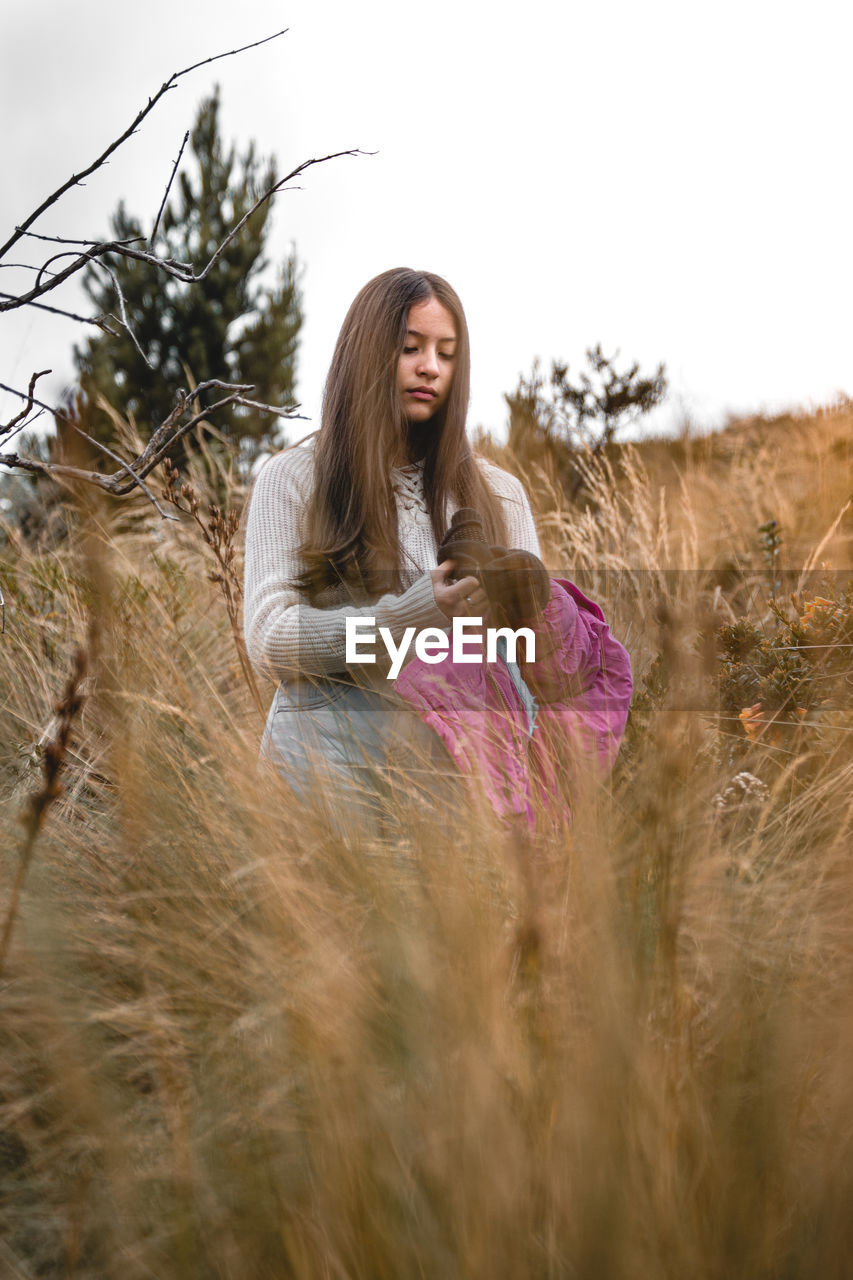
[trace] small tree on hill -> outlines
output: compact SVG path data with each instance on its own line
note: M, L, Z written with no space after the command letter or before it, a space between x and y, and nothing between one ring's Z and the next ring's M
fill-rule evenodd
M273 285L260 282L268 263L264 255L271 205L267 201L252 215L240 235L232 240L208 276L192 285L168 277L148 262L122 256L109 267L90 266L84 285L100 314L120 314L119 286L124 299L129 330L100 334L74 350L82 388L92 403L101 395L125 416L131 415L144 439L172 410L175 387L217 378L254 384L253 399L284 408L292 407L298 338L302 320L295 255L286 258ZM160 221L160 255L187 264L211 254L262 192L276 182L275 164L271 159L261 171L252 143L241 157L223 147L219 130L218 89L200 107L189 139L197 173L180 173L177 193L167 202ZM278 419L233 404L216 415L217 429L240 446L245 459L279 440ZM141 224L120 205L111 222L116 241L142 234ZM109 415L96 409L93 425L97 438L107 444L116 434Z
M576 464L579 456L597 456L611 444L617 433L661 403L667 391L666 367L661 363L652 377L641 375L637 361L621 373L615 366L619 351L607 358L599 344L586 351L588 370L582 370L575 383L569 382L568 365L554 360L547 385L536 362L529 380L521 377L516 391L506 397L510 412L509 446L522 455L529 450L531 443L545 447L555 454L570 496L575 498L583 485L583 474Z

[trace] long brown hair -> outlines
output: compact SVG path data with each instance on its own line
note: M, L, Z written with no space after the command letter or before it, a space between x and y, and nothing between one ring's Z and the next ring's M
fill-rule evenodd
M487 485L465 435L470 379L470 349L466 319L458 295L441 276L398 267L384 272L368 282L354 299L339 334L325 388L321 422L315 448L315 483L307 514L305 541L301 549L307 568L295 584L312 598L329 586L343 582L372 594L400 586L402 569L395 500L389 471L406 446L408 427L397 388L397 363L405 343L409 308L433 297L452 314L456 330L455 368L449 395L423 435L424 496L437 544L445 532L448 502L480 510L490 542L503 543L507 535L500 503Z

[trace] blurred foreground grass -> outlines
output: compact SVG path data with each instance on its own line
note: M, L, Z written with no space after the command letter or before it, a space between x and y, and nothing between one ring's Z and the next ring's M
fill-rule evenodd
M21 815L42 786L42 757L76 646L89 651L86 700L64 768L64 795L44 814L0 982L0 1273L20 1277L474 1277L846 1277L853 1248L853 1018L853 729L840 626L825 647L837 663L802 720L782 716L765 732L725 707L715 630L744 616L770 636L779 625L767 605L776 567L763 558L757 526L776 518L783 533L782 569L819 571L839 599L851 559L849 410L783 422L742 424L717 437L621 450L589 478L589 507L567 511L539 458L516 459L536 497L548 561L596 595L636 663L637 695L623 755L606 787L575 779L572 829L534 844L502 833L480 806L412 813L401 795L399 823L385 836L342 836L255 765L261 729L197 529L162 524L143 510L77 505L69 537L33 547L8 528L0 562L8 618L0 665L0 758L4 806L3 901L20 865ZM727 689L750 676L731 666Z

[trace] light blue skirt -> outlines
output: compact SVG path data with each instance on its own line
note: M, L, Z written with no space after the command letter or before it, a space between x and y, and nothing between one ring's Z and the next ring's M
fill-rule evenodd
M348 829L400 809L405 803L415 802L421 809L448 801L458 784L458 773L441 740L391 688L356 685L347 674L280 684L272 701L261 744L261 755L270 761L299 797L323 809L337 829Z

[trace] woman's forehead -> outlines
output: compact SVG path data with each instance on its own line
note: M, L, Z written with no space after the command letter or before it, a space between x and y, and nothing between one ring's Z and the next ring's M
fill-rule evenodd
M441 341L455 341L457 336L455 320L451 312L433 296L410 307L407 317L407 331L415 336L432 338Z

